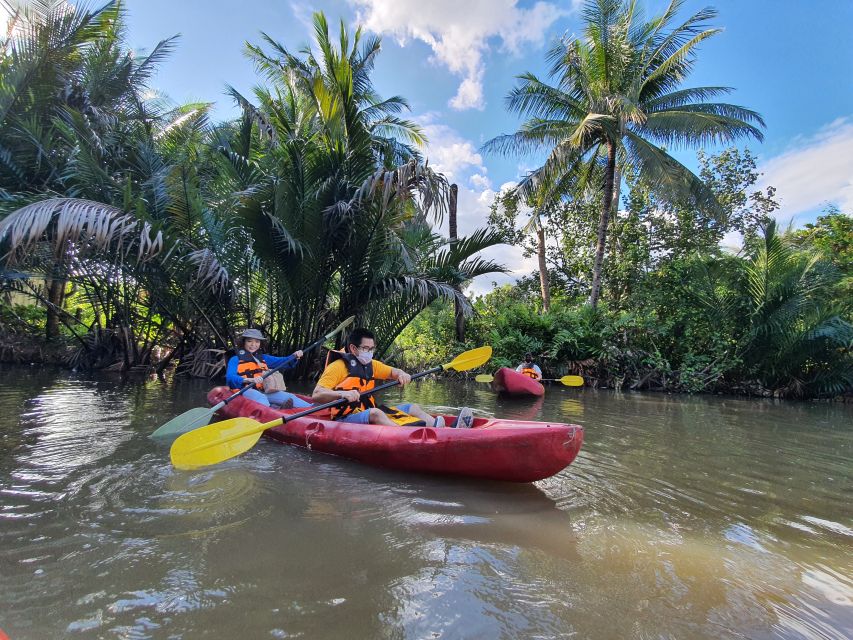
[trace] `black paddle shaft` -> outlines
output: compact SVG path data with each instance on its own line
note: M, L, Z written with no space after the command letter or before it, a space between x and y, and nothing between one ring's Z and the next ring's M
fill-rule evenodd
M349 402L344 398L328 402L320 405L316 405L298 413L288 415L283 418L283 423L329 408ZM361 393L360 397L366 395L375 393L400 384L396 379L394 381L385 383L366 392ZM410 376L412 380L442 371L445 367L439 366Z

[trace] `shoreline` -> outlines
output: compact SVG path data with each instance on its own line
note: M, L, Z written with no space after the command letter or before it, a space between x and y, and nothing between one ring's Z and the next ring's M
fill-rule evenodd
M762 393L751 393L728 389L694 392L656 388L620 388L615 386L597 384L597 379L585 377L587 382L584 386L573 388L612 392L622 394L640 394L697 397L726 397L740 399L769 400L787 401L801 403L830 403L853 404L853 394L843 394L835 397L819 398L800 398L775 394L769 391ZM101 375L117 376L124 380L132 378L148 377L157 378L166 383L175 383L174 366L170 366L165 373L158 373L156 365L145 367L137 367L127 371L112 366L98 369L75 369L67 363L67 352L62 358L59 351L54 351L49 358L41 361L20 359L12 360L5 357L7 345L0 342L0 367L21 367L31 371L35 368L46 368L74 374ZM474 383L474 374L437 373L425 378L437 380L461 380ZM317 373L312 375L287 378L299 382L316 380ZM178 376L179 379L198 382L206 378L191 376ZM49 347L43 346L41 350L35 349L25 352L31 354L48 352ZM557 383L551 381L545 389L562 386ZM210 386L217 386L217 380L209 379ZM596 382L589 384L590 378Z

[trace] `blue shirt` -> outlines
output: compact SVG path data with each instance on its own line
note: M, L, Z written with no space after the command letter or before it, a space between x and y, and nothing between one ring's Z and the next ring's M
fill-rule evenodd
M243 376L239 375L237 370L240 358L236 355L229 359L226 371L226 384L232 389L241 389L243 386ZM262 354L262 358L269 369L273 369L284 363L282 370L285 370L293 368L298 359L292 355L284 357L278 357L266 354Z

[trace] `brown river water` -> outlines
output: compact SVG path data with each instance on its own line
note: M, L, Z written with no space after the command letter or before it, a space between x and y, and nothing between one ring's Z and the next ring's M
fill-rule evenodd
M585 444L576 462L553 478L525 486L390 472L264 440L243 456L204 470L183 473L170 467L167 449L146 436L177 413L205 403L206 383L90 377L31 368L3 367L0 376L0 627L13 640L61 638L657 638L853 638L853 406L607 392L550 386L543 401L497 399L484 384L437 381L417 383L386 398L414 400L432 408L471 405L478 414L580 423L586 430Z

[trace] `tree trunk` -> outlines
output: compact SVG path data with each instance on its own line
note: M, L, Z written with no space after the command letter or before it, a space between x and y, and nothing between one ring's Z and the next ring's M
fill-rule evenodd
M45 335L47 341L51 341L59 336L59 329L60 315L64 300L65 286L65 280L54 278L49 281L47 293L47 299L48 303L47 308Z
M541 217L537 227L537 237L538 241L537 246L538 261L540 274L540 281L541 293L543 304L543 312L547 314L550 310L550 286L546 260L546 249L544 227L541 223Z
M458 188L456 184L451 184L450 189L449 218L449 237L452 245L457 239L457 212ZM455 326L456 340L463 343L465 339L465 321L463 309L459 300L454 300ZM461 292L458 286L457 290Z
M618 265L621 259L621 254L624 249L619 240L619 235L626 226L626 222L621 222L621 228L618 220L619 204L621 184L621 174L619 166L617 165L614 172L614 176L613 193L610 217L612 221L610 227L609 247L606 253L610 256L610 260L615 260ZM621 297L625 282L619 281L618 276L607 283L613 296L613 302L617 305Z
M590 302L593 308L597 307L600 294L602 269L609 220L613 203L613 199L616 157L616 144L611 141L608 145L608 156L605 177L604 193L602 200L602 209L598 227L596 251L593 269L593 278Z

